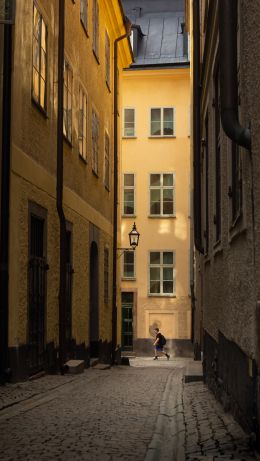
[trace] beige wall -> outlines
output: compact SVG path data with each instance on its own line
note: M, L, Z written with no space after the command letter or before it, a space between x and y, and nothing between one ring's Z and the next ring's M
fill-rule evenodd
M92 51L92 1L88 1L89 9L88 19L89 29L89 36L84 30L80 21L80 2L65 1L65 56L68 60L73 72L72 99L72 146L64 141L64 210L66 219L72 226L73 256L72 335L77 345L84 343L87 347L89 340L89 271L90 225L95 225L99 233L99 328L102 341L111 341L112 297L113 176L113 41L125 31L118 2L99 2L100 10L100 59L98 63ZM58 20L57 2L53 0L39 0L35 2L43 16L48 28L47 113L43 114L32 101L31 93L32 67L32 24L33 0L17 2L14 42L14 59L12 119L11 197L10 218L10 278L9 347L17 347L28 342L28 247L29 203L33 202L45 209L47 214L47 260L49 267L47 274L46 337L46 343L52 342L58 346L59 321L58 312L59 268L59 223L56 208L56 158L57 76L57 42ZM79 156L78 146L79 84L83 85L88 97L87 153L86 163ZM96 177L92 172L91 157L91 122L92 106L98 112L100 119L99 173ZM105 129L110 135L110 191L104 187L104 139ZM109 33L111 44L111 87L109 91L105 81L105 29ZM104 247L109 248L109 304L104 304ZM119 44L119 71L130 63L131 56L127 41L125 40Z
M136 173L136 217L121 218L122 246L128 246L128 235L134 220L141 235L139 245L136 251L136 281L122 281L121 290L137 289L137 315L134 334L136 338L149 338L151 326L156 323L161 327L167 338L176 339L190 339L189 259L190 232L189 213L190 154L189 125L189 114L190 96L189 69L169 69L167 70L134 70L124 72L123 85L123 107L134 107L136 112L136 139L122 139L122 173ZM176 252L176 297L160 297L148 296L149 278L149 266L148 259L150 250L172 250ZM175 196L176 200L175 205L176 217L168 218L159 218L149 217L149 173L175 173ZM170 107L175 107L175 138L155 139L149 138L150 132L150 107Z

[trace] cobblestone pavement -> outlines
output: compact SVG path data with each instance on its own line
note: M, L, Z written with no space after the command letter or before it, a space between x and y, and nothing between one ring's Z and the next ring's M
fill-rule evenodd
M249 449L249 438L243 431L230 414L224 413L222 408L213 395L203 383L188 383L184 385L183 402L185 433L185 445L186 461L193 461L201 460L210 461L216 461L233 459L234 460L252 460L256 459L253 452Z
M232 459L239 460L251 460L255 459L248 447L248 439L240 428L229 415L225 414L212 395L202 383L182 384L183 371L189 360L177 359L167 361L163 358L155 362L150 358L137 358L131 360L131 367L119 366L106 370L88 369L82 375L46 376L35 381L0 387L0 461L72 461L156 460L183 461Z

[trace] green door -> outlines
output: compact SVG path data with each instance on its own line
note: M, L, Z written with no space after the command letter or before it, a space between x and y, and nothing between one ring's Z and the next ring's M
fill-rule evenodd
M131 292L123 292L122 295L122 350L128 351L132 351L133 349L133 293Z

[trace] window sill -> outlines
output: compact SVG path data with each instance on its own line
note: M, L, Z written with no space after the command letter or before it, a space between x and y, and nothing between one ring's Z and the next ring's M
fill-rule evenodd
M88 31L84 24L82 20L80 20L82 27L87 38L89 38L89 36Z
M213 254L214 258L219 255L223 253L223 249L222 245L221 240L217 240L219 241L216 241L213 247Z
M99 178L98 172L96 172L92 167L92 172L95 177L98 178Z
M156 219L177 219L176 215L148 215L148 218L154 219L158 218Z
M154 294L148 293L148 297L157 297L161 298L163 297L172 298L176 298L176 294L157 294L159 293Z
M100 65L100 62L98 57L94 49L92 49L93 54L98 65Z
M37 108L39 112L43 115L45 119L48 119L49 118L45 109L32 97L32 104L33 104L35 108Z
M121 280L124 281L136 281L136 277L121 277Z
M105 189L109 194L110 190L110 187L104 184Z
M244 222L242 213L241 213L232 224L229 230L229 244L230 244L242 235L246 234L247 230L247 228Z
M122 136L122 139L137 139L137 136Z
M87 165L87 161L86 158L83 157L82 154L79 153L79 157L82 162L86 165Z
M127 214L122 214L121 217L124 218L136 218L136 217L135 213L133 216L132 214L130 215L131 214L125 215Z
M174 139L177 137L174 135L162 135L156 136L158 135L154 136L151 135L147 137L150 139L166 139L164 138L169 139Z
M109 84L106 79L106 86L108 90L108 91L111 95L111 89Z
M69 140L63 132L63 139L66 143L71 149L73 148L72 141Z

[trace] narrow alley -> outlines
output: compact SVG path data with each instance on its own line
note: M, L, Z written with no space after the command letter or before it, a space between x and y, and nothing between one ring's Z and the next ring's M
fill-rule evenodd
M150 357L130 359L131 366L103 367L99 365L89 369L80 375L47 375L39 379L18 384L8 384L0 388L0 427L1 439L0 443L1 461L70 460L78 461L141 460L151 461L160 460L190 461L201 460L256 460L249 447L249 440L240 427L229 414L225 413L205 385L200 381L184 383L183 379L194 367L193 360L176 358L167 361L163 358L155 362Z

